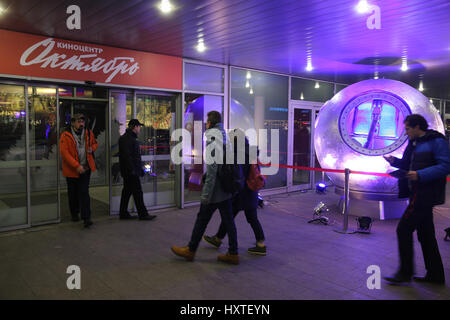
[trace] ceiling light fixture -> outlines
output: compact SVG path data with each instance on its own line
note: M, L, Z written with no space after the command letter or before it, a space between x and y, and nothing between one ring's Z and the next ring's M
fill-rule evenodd
M249 92L252 96L253 94L254 93L252 88L251 87Z
M309 72L313 70L313 68L312 64L310 60L308 60L307 64L306 71L310 71Z
M203 39L199 39L198 42L197 46L196 47L197 51L200 52L200 53L205 51L206 49L206 47L204 43Z
M370 7L370 6L366 0L361 0L357 5L355 8L356 8L357 12L362 14L363 13L367 13L369 11Z
M301 93L300 98L300 100L304 100L304 96L302 91Z
M250 86L249 82L247 79L245 86L247 88L251 87Z
M158 7L163 14L167 14L171 12L173 10L173 6L170 2L169 0L162 0Z
M247 71L246 75L246 79L251 79L251 75L250 71Z
M319 82L316 82L315 85L315 89L321 88L320 87Z

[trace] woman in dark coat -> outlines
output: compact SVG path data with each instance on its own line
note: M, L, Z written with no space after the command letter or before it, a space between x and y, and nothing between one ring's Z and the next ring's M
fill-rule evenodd
M265 238L263 230L257 216L258 198L258 191L252 191L248 186L246 182L243 189L243 190L233 197L233 216L235 217L243 209L247 220L252 228L255 235L256 242L256 246L248 249L249 253L260 255L266 255L266 247L264 244ZM203 236L203 240L217 248L221 246L222 240L226 234L225 227L222 222L215 236ZM251 168L250 154L250 146L246 137L245 139L245 164L242 165L243 173L246 181L247 181ZM235 156L237 153L237 140L235 137Z

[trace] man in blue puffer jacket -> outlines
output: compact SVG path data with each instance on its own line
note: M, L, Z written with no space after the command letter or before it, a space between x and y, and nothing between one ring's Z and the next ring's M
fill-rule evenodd
M434 130L428 130L428 123L421 115L413 114L406 117L404 122L406 134L409 138L409 143L401 160L390 155L384 158L393 166L407 171L405 178L399 180L399 198L409 197L409 204L400 221L397 228L397 236L399 245L400 267L396 274L385 279L394 283L400 283L409 282L414 273L413 254L413 232L417 230L418 239L421 245L427 272L425 276L419 277L414 277L415 281L445 284L444 270L436 239L433 218L433 206L445 203L445 195L446 177L450 172L450 152L448 142L442 134Z

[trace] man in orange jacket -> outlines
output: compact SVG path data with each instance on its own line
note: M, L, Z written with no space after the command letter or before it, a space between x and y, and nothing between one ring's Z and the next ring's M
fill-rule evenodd
M67 128L62 134L60 140L60 148L62 159L63 174L66 178L68 190L69 203L72 221L79 221L78 213L81 212L81 217L84 221L84 227L88 228L92 224L91 217L89 189L90 173L96 170L94 158L94 153L98 146L97 142L92 131L85 127L85 118L83 114L75 114L71 119L71 126Z

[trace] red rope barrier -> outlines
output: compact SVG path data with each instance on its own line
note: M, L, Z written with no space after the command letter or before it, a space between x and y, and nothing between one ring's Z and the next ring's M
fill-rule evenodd
M332 169L320 168L305 167L299 166L295 166L283 165L279 164L279 165L268 164L264 164L260 162L258 162L260 165L265 166L278 166L276 167L295 169L301 170L318 171L323 172L344 173L345 173L345 170ZM392 176L387 173L370 172L358 171L352 171L351 169L350 173L352 174L356 174L371 175L376 176L389 177L393 178ZM450 181L450 178L447 178L447 181Z

